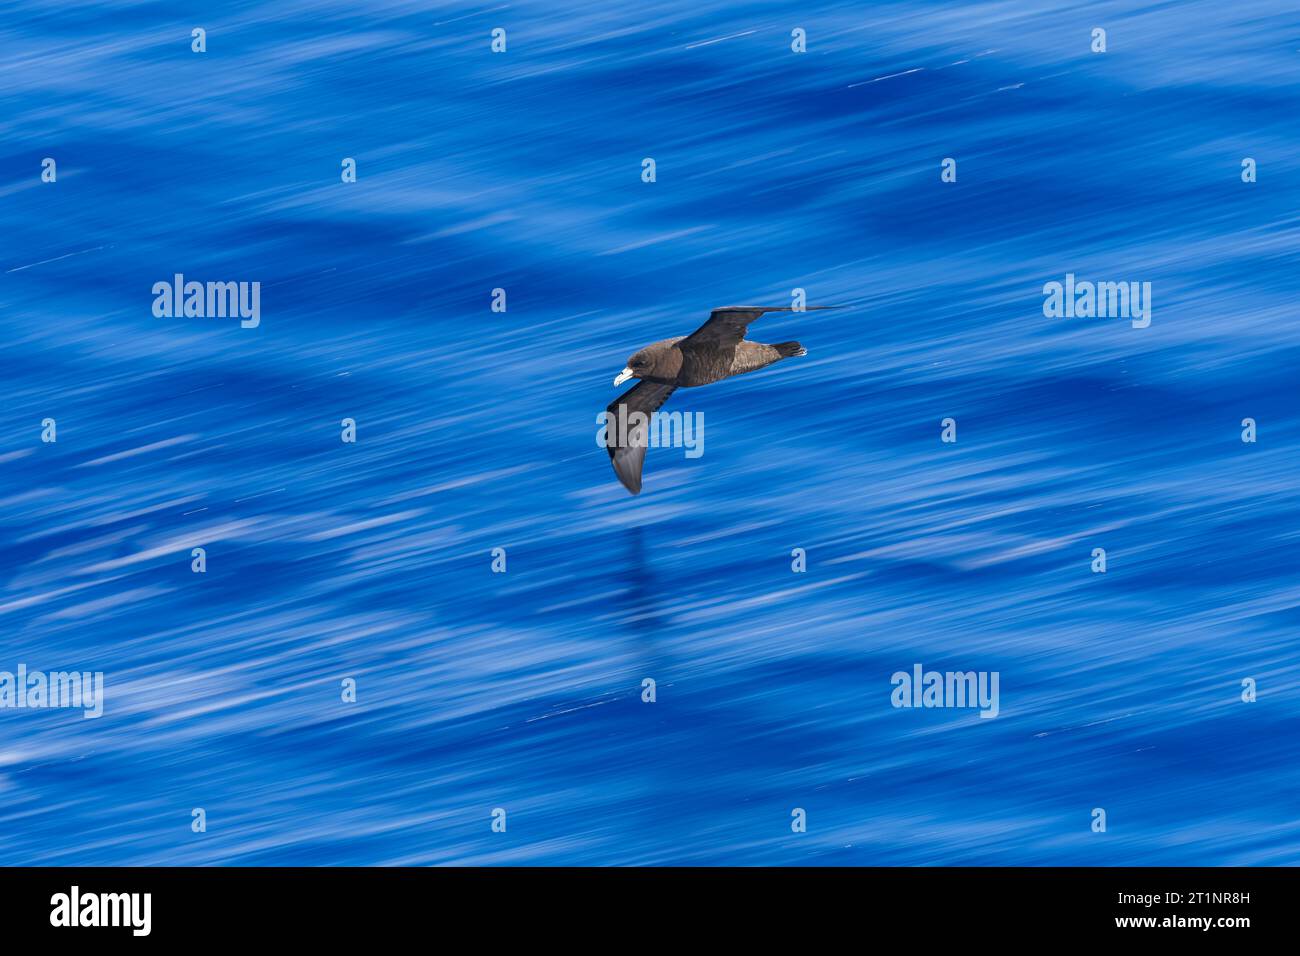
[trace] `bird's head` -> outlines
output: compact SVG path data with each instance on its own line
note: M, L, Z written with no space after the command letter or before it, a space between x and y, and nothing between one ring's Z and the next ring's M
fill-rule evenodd
M613 381L616 387L631 378L661 380L671 380L677 375L681 365L681 353L674 347L681 338L672 338L653 343L639 350L628 359L626 367Z
M647 348L634 353L628 360L626 366L614 380L613 385L618 386L632 378L641 378L650 374L654 367L654 361Z

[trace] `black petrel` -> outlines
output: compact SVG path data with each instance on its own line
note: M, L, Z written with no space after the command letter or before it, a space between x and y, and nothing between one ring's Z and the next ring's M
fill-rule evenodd
M766 312L795 311L790 307L732 306L714 309L706 322L691 335L661 340L639 350L629 358L626 368L613 380L616 387L632 377L640 382L607 406L605 445L620 482L634 495L641 491L643 462L649 441L648 428L651 417L677 388L702 386L768 366L783 359L808 354L798 342L766 344L745 340L748 325ZM808 306L807 310L835 308L831 306Z

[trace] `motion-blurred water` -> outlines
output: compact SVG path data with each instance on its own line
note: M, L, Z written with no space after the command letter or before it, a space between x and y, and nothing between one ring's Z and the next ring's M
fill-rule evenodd
M0 710L0 861L9 864L1300 864L1297 428L1300 14L1292 3L855 3L457 4L280 0L273 4L7 2L0 17L0 313L5 339L0 443L0 668L103 670L108 688L101 720L67 710ZM846 311L766 316L750 330L758 341L802 340L810 356L706 389L679 391L666 409L705 413L705 455L652 449L641 498L623 492L594 436L615 375L638 346L693 330L718 304L788 304L794 287ZM891 708L891 673L913 667L1000 672L1002 714ZM1065 276L1153 283L1153 322L1043 318L1041 286ZM153 317L151 286L180 272L190 279L262 282L262 322ZM341 158L356 157L359 181L340 183ZM207 548L207 574L189 571L194 546ZM940 182L942 158L958 159L958 182ZM958 421L958 443L940 442L942 418ZM207 53L191 53L191 28L207 29ZM507 29L507 53L489 51L492 28ZM359 423L355 446L339 441L344 417ZM1108 52L1090 52L1092 28L1107 29ZM57 159L57 183L40 182L42 158ZM1258 420L1258 443L1240 441L1244 417ZM1242 158L1258 161L1258 183L1241 182ZM1091 833L1092 808L1106 809L1108 833ZM808 53L790 52L793 28L807 30ZM57 420L57 444L40 442L42 419ZM808 572L791 573L792 549L807 549ZM808 833L790 832L794 807L807 810ZM507 833L490 832L495 807L508 810ZM1089 570L1094 547L1108 552L1105 575ZM1244 677L1258 681L1258 702L1240 701ZM488 309L496 287L507 289L507 313Z

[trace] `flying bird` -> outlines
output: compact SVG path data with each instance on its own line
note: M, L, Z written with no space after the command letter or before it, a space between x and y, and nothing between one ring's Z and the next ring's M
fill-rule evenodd
M709 319L691 335L660 340L634 353L621 373L614 380L615 387L634 377L640 382L613 401L606 409L606 447L617 477L632 495L640 493L650 418L677 388L702 386L769 366L783 359L808 354L799 341L765 344L744 339L750 323L767 312L795 311L790 307L729 306L712 310ZM809 306L807 310L832 308L836 306Z

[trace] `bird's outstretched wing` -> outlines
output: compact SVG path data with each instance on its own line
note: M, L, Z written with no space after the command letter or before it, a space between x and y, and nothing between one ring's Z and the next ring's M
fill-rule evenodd
M683 372L687 377L707 381L727 376L732 368L736 345L745 338L749 324L765 313L794 311L792 307L729 306L713 310L708 320L694 332L677 344L683 355ZM806 306L807 311L835 308L837 306Z
M618 478L631 494L639 494L642 483L642 470L649 438L649 421L653 413L659 409L676 388L673 384L642 381L614 400L606 409L606 447ZM637 411L645 417L631 418Z

